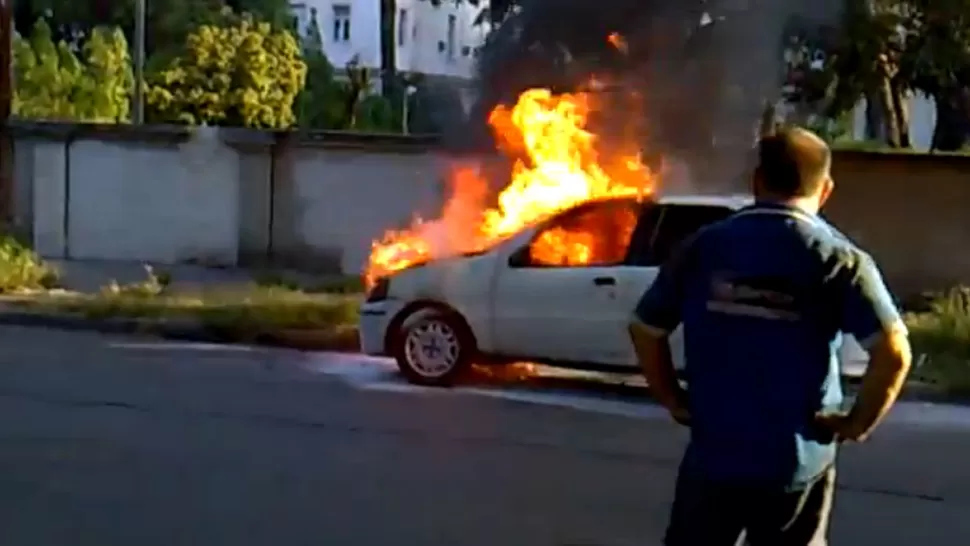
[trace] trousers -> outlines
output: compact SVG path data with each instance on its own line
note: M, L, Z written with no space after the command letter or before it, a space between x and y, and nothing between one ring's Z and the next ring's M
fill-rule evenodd
M834 495L836 472L833 465L802 489L794 490L758 485L719 482L708 479L682 463L678 475L670 520L664 542L665 546L735 546L744 535L749 546L826 546L830 515Z

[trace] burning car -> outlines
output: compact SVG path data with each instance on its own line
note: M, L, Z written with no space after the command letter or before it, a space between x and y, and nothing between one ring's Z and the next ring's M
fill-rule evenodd
M638 364L626 328L636 302L658 274L659 266L682 240L705 225L722 219L750 202L750 197L726 195L662 195L655 191L658 177L641 164L636 154L615 153L605 158L597 152L594 136L585 127L590 98L584 95L554 95L545 89L524 93L513 109L498 108L490 120L502 147L524 157L513 166L511 183L499 194L494 207L485 207L485 185L470 171L458 171L454 178L454 193L437 221L417 221L411 229L391 233L374 243L366 276L370 288L361 309L360 334L362 349L366 354L393 356L409 381L426 385L449 385L474 363L537 362L568 366L635 372ZM680 332L670 338L676 365L683 366ZM843 348L852 359L860 358L860 346L850 343Z

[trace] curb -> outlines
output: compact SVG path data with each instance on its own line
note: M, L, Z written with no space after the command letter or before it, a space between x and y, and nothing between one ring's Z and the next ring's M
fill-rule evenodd
M359 352L359 340L354 330L334 331L291 329L243 335L228 329L212 328L196 320L171 320L143 319L131 317L114 317L94 318L76 315L41 313L6 309L0 312L0 325L57 329L72 331L91 331L109 334L133 334L150 335L172 340L219 344L245 344L308 351ZM947 393L927 383L911 382L904 387L900 399L912 402L918 402L970 406L970 397ZM861 376L843 376L843 383L849 396L855 396L861 383ZM615 394L621 394L627 391L629 386L607 386Z
M0 324L16 326L59 329L74 331L94 331L104 333L133 334L140 333L156 334L171 333L175 334L180 333L190 334L191 332L203 330L200 324L194 321L164 321L123 317L92 318L78 315L38 313L29 311L3 310L0 314Z

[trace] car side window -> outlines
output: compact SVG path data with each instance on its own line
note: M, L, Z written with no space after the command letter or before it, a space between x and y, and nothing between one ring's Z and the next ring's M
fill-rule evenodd
M595 204L565 213L545 226L529 244L527 267L573 267L617 265L623 263L642 206L634 201L618 201Z
M638 260L638 265L648 265L655 266L664 263L680 243L706 225L725 219L733 213L733 209L717 206L681 205L664 205L660 213L659 224L645 255Z

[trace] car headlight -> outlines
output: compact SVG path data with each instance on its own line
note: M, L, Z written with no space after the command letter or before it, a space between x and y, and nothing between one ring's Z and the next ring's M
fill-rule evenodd
M365 302L370 303L386 300L388 296L390 281L388 277L380 277L375 282L374 286L368 291Z

